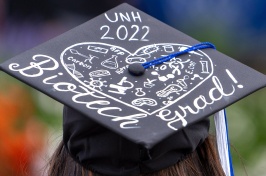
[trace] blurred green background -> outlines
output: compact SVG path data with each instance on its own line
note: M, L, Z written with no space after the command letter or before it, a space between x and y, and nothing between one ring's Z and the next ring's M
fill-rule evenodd
M126 2L136 7L200 41L208 41L214 43L218 50L247 65L265 74L266 58L266 1L260 0L238 0L234 1L224 0L219 1L205 0L180 1L176 0L99 0L95 1L75 0L45 0L41 1L29 0L25 1L15 0L0 0L0 61L2 62L20 53L52 38L92 18L121 3ZM62 136L61 128L62 105L9 76L1 72L0 79L0 176L25 175L45 175L45 165L55 146ZM232 146L233 161L236 175L265 176L266 158L266 89L257 92L227 108L229 128L229 134Z

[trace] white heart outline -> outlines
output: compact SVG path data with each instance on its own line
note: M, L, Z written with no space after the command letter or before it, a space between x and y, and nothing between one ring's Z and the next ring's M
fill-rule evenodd
M207 54L200 50L197 50L197 52L199 52L203 54L204 56L208 58L211 64L211 72L207 77L194 87L190 90L184 94L179 97L171 103L168 104L152 112L148 112L145 110L132 105L122 101L107 94L100 91L96 89L94 89L85 84L71 73L66 67L64 63L63 56L65 52L71 48L72 48L79 45L90 45L92 44L103 45L111 47L115 47L120 49L128 53L128 55L126 58L129 56L135 56L136 54L137 53L144 48L147 48L151 46L162 45L178 45L187 47L191 47L191 46L183 44L169 43L160 43L147 45L143 46L136 50L133 54L127 50L119 46L109 44L105 43L97 42L84 42L80 43L77 43L68 47L64 50L63 51L60 56L61 63L62 65L72 78L73 78L78 82L84 86L89 89L113 100L140 111L149 115L155 114L155 113L164 109L174 104L178 101L186 96L194 90L201 85L213 75L213 71L214 71L213 67L213 63L211 59Z

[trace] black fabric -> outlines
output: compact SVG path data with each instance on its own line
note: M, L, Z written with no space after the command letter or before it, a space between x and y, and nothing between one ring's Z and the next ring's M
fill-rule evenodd
M63 137L64 143L71 156L84 167L101 174L112 176L130 176L157 171L168 167L175 164L187 154L193 152L197 146L201 144L208 135L209 125L209 120L208 118L184 128L173 135L167 138L149 150L122 137L100 125L94 122L87 117L75 110L65 106L64 108Z

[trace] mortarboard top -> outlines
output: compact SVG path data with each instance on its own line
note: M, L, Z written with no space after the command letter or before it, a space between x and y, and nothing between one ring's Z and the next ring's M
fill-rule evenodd
M244 65L212 48L192 51L174 58L167 62L146 69L144 75L136 76L128 71L128 67L133 64L140 64L183 50L200 42L166 25L141 11L126 4L123 4L45 43L23 53L1 64L1 70L20 80L64 104L76 110L96 122L135 143L140 144L149 149L178 130L184 127L201 120L241 99L266 85L266 76Z

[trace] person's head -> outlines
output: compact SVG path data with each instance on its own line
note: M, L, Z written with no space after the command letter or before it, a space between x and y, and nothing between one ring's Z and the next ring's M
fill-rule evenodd
M156 145L150 149L146 149L97 124L73 109L65 107L64 112L64 127L63 140L60 144L49 162L49 170L48 172L50 176L61 175L76 175L99 176L103 175L112 176L129 176L133 175L158 176L209 176L223 176L224 173L220 163L216 147L215 141L213 136L209 135L209 120L205 119L183 129Z

